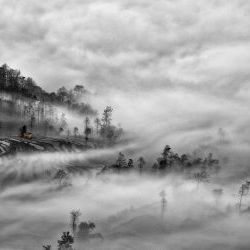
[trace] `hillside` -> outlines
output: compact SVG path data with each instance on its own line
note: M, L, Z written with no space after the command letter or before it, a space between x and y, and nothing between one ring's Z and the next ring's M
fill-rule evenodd
M27 98L33 101L38 101L44 103L49 103L53 105L60 105L79 113L79 114L92 115L96 115L97 111L92 108L89 104L82 102L82 99L84 99L84 96L89 93L83 85L75 85L75 87L69 90L64 87L59 88L56 92L49 93L39 86L37 84L31 77L26 77L21 74L20 70L10 68L7 64L3 64L0 68L0 93L6 93L14 95L17 98Z
M95 146L93 142L88 142L88 144L83 140L58 138L48 137L35 138L31 140L28 140L17 136L15 137L1 138L0 141L0 157L6 155L13 154L21 152L48 152L67 151L69 152L77 150L84 150L92 148L96 147Z
M88 139L90 138L103 139L107 139L113 142L122 134L122 128L117 128L111 124L111 118L113 109L109 106L105 108L102 117L98 117L97 111L90 105L84 102L89 94L89 91L82 85L75 85L71 90L64 87L59 88L56 92L49 93L36 84L32 78L22 76L20 70L14 70L5 64L0 67L0 137L11 137L14 135L20 135L20 129L25 126L28 132L32 132L37 138L46 137L67 138L71 137ZM62 142L63 147L70 148L71 142ZM2 144L0 154L5 154L4 146ZM13 140L10 138L8 143L13 144ZM31 152L35 147L31 146ZM19 139L19 143L24 143Z

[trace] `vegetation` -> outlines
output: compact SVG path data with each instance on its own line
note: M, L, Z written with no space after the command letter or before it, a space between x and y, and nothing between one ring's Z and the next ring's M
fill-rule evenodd
M139 157L137 161L137 169L134 165L133 159L129 159L127 162L125 155L121 152L119 153L115 164L112 165L103 169L103 173L108 170L112 170L116 172L120 172L130 170L138 170L140 174L147 171L151 168L151 173L159 173L160 175L164 174L173 173L179 173L186 174L193 178L197 181L197 185L199 186L200 182L205 182L209 180L210 173L211 174L219 173L218 172L220 169L219 160L213 158L213 156L210 152L207 157L204 159L184 154L180 156L176 153L172 152L170 146L166 145L161 155L161 157L157 158L157 161L151 166L146 167L146 162L143 156Z
M146 163L145 159L143 157L139 157L137 161L138 163L139 172L142 173L142 171Z
M75 235L76 233L78 220L80 216L81 215L80 210L74 210L70 212L71 216L71 224L72 234Z
M123 132L122 128L118 128L113 125L112 126L111 120L112 122L112 114L113 110L111 106L107 106L104 110L103 113L100 125L101 125L101 129L100 132L101 136L107 140L107 141L112 142L116 141L121 136ZM97 134L98 132L98 125L97 127ZM99 120L98 121L99 123Z
M69 176L68 173L64 172L66 171L62 169L59 169L56 173L54 177L54 178L57 182L58 180L59 186L64 186L68 185L68 180Z
M58 240L58 250L62 250L66 249L64 250L68 249L68 250L72 249L72 246L74 242L74 239L72 235L70 235L70 232L63 232L63 233L60 240Z
M48 93L36 84L33 79L22 76L19 70L15 70L10 68L5 64L0 67L0 110L2 118L0 121L0 134L16 135L20 130L20 136L24 138L27 132L42 136L65 136L69 139L72 135L75 138L82 138L88 145L91 138L96 138L106 144L114 144L121 136L123 133L122 127L117 127L112 124L112 119L113 107L107 106L103 112L102 117L98 117L97 112L89 105L81 101L88 92L83 85L77 85L73 88L68 90L64 87L59 88L57 92ZM66 111L73 111L80 115L84 124L82 128L74 125L66 113L59 108L64 107Z
M240 198L239 205L239 212L241 212L242 202L243 196L244 196L248 195L250 187L250 182L248 181L247 181L240 186L239 194Z
M73 244L75 241L77 239L81 241L87 241L92 238L96 238L103 239L103 236L99 233L93 233L93 232L95 228L96 227L94 223L89 221L87 222L82 222L78 223L79 218L81 214L80 210L73 210L70 212L71 220L71 225L72 235L68 230L67 232L63 232L59 240L57 241L58 245L58 250L73 250ZM47 244L42 247L46 250L51 250L51 245Z
M80 114L91 115L96 115L96 111L88 104L81 102L81 100L88 91L81 85L77 85L72 89L68 90L64 87L59 88L56 92L49 93L44 90L36 84L34 80L30 77L26 77L22 76L20 70L16 70L11 68L6 64L5 64L0 67L0 91L2 92L4 91L8 93L18 94L17 95L29 98L35 101L39 101L43 103L48 103L52 104L63 105L72 110L79 112Z

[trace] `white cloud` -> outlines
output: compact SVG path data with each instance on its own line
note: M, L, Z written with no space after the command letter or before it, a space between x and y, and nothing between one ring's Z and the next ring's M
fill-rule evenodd
M180 127L185 123L188 129L199 125L211 132L222 126L232 131L239 131L238 127L243 125L250 113L244 107L248 105L250 56L249 55L250 21L249 17L250 3L241 0L197 1L193 0L159 1L140 0L74 1L14 1L0 0L1 7L0 14L0 46L2 63L6 62L13 67L20 68L25 74L33 76L39 84L50 90L54 90L62 85L71 86L77 83L82 83L99 94L102 100L96 97L94 105L100 107L109 104L115 106L117 120L132 129L129 123L134 120L138 125L147 124L152 119L157 119L158 126L146 130L156 135L172 126ZM170 127L169 119L174 122Z

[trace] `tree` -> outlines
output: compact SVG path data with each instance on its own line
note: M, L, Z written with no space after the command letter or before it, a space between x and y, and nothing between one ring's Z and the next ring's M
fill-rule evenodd
M226 143L227 139L226 141L226 132L223 128L219 128L218 131L219 143L223 144Z
M194 176L194 178L197 182L197 187L199 190L199 186L201 182L207 182L209 178L209 176L207 172L205 171L202 171L194 173L193 178Z
M72 249L72 244L74 243L74 239L70 234L69 232L63 232L63 233L60 240L58 240L58 250L71 249Z
M211 153L209 153L207 157L205 159L203 163L204 166L202 167L208 168L216 173L220 170L219 161L219 160L213 158L213 154Z
M8 70L9 68L7 64L3 64L0 69L0 83L1 89L6 89L8 85Z
M133 159L129 159L127 166L130 170L131 169L135 166L134 165Z
M55 180L58 180L60 186L63 185L67 184L66 183L65 181L68 179L68 175L63 169L59 169L56 173L54 177Z
M139 172L141 173L143 168L144 168L144 167L146 163L143 157L139 157L137 161L138 163Z
M74 137L77 137L79 135L79 131L78 127L74 127Z
M35 114L33 111L30 118L30 126L32 132L36 119L35 116Z
M159 166L157 162L155 162L152 166L152 172L157 172L159 168Z
M166 194L164 190L162 190L159 194L159 195L161 198L161 219L164 220L164 216L166 207L166 203L167 203L165 196L166 198Z
M78 237L82 239L86 239L85 240L89 238L90 234L94 229L95 228L95 224L92 222L81 222L78 227Z
M187 154L182 154L180 158L181 163L184 167L186 165L189 159Z
M89 127L90 123L90 121L89 117L86 117L84 122L85 126L85 129Z
M86 91L83 85L75 85L74 89L73 90L74 99L77 100L82 97L85 92L86 94Z
M119 169L124 168L128 167L127 166L127 164L125 156L123 153L119 152L118 158L116 162L116 164Z
M62 103L64 103L68 101L69 94L68 90L64 87L62 87L58 89L57 94L57 95Z
M96 133L98 137L99 134L99 130L101 123L100 124L100 119L98 118L95 119L96 129Z
M69 127L67 130L67 137L69 140L69 138L71 134Z
M92 132L91 127L90 129L89 127L85 129L85 135L86 145L89 139L89 137Z
M44 136L47 136L48 132L48 131L51 127L50 126L49 120L47 118L44 122Z
M109 127L111 124L112 116L112 112L113 110L111 106L107 106L104 110L102 118L102 126L105 128Z
M60 129L61 127L64 131L68 126L67 121L65 113L62 112L61 114L60 121Z
M20 71L18 70L11 69L8 71L9 75L9 88L11 91L18 92L19 90L19 83Z
M172 163L171 159L172 155L171 149L169 145L166 145L161 155L163 156L157 159L159 165L159 169L164 169L168 168L169 169Z
M242 200L243 196L246 196L249 192L250 182L247 181L247 182L241 185L239 192L240 197L239 206L239 212L241 212Z
M80 216L81 215L80 210L72 210L70 214L71 214L71 223L72 233L75 237L77 227L77 223Z
M85 130L84 131L86 143L87 144L89 137L89 136L91 133L92 132L90 126L89 128L90 122L90 121L88 117L86 117L85 120Z
M64 130L61 126L59 129L59 135L61 135L64 131Z

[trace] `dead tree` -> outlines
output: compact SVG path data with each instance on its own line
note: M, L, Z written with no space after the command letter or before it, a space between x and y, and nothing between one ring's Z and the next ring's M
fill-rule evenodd
M242 200L243 196L246 196L249 192L249 190L250 182L247 181L247 182L241 185L239 192L240 199L239 202L239 213L241 212Z
M74 210L70 212L71 216L71 223L72 233L74 237L76 233L78 220L80 216L81 215L80 210Z
M167 201L165 197L166 197L166 194L164 190L162 190L159 194L161 198L161 218L163 222L166 208Z

